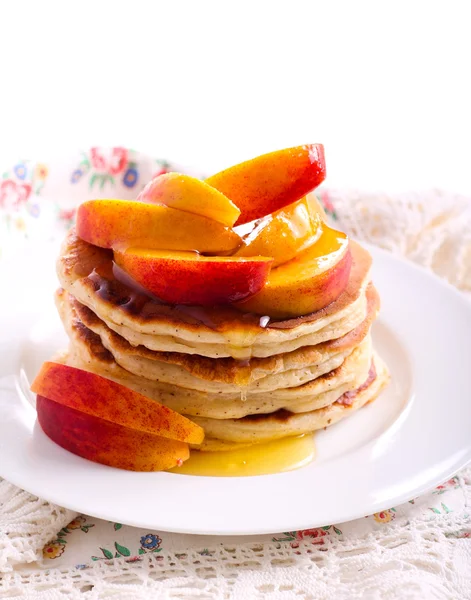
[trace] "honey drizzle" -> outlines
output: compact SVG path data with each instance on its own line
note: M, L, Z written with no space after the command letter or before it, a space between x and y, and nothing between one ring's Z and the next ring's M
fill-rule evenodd
M192 450L189 458L182 466L171 469L171 473L199 476L232 477L263 475L289 471L308 465L315 457L314 434L279 439L269 442L242 447L232 450L209 452Z

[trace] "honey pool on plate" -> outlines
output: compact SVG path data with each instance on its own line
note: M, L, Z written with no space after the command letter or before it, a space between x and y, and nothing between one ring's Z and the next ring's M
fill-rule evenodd
M184 462L182 466L173 468L170 472L180 474L206 476L236 477L262 475L277 473L293 470L309 464L315 457L314 434L284 438L264 443L247 446L232 450L208 452L192 451L188 460Z

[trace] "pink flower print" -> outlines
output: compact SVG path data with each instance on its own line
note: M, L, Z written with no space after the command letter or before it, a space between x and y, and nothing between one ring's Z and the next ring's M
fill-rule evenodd
M59 218L62 220L68 221L73 219L75 215L76 210L77 209L74 208L70 209L61 209L59 213Z
M109 167L109 174L115 175L124 171L128 163L128 152L126 148L116 147L112 149Z
M4 208L9 209L13 208L17 209L18 208L27 201L31 193L31 185L24 183L19 184L11 179L5 179L0 184L0 208Z
M121 147L115 147L105 153L98 147L94 147L90 149L90 159L92 167L96 170L112 175L118 174L124 171L128 163L128 149Z
M69 209L61 209L59 208L58 216L60 221L62 221L65 227L68 229L72 227L74 223L75 219L76 210L75 208Z
M311 537L314 541L311 543L318 544L324 544L323 538L328 535L328 531L321 528L315 528L311 529L301 530L296 532L296 540L303 540Z
M16 183L12 180L6 180L0 182L0 207L4 208L8 206L7 201L10 197L14 195L16 190Z
M335 215L335 208L330 198L330 197L329 193L325 190L320 193L320 199L327 213L331 215Z
M171 171L171 164L165 161L159 161L160 164L158 169L153 174L151 179L153 179L159 176L167 173Z
M459 486L459 480L456 476L451 479L436 487L433 493L438 495L443 494L446 490L451 489L457 489Z
M97 147L92 147L90 150L91 163L94 168L98 170L106 170L106 159Z

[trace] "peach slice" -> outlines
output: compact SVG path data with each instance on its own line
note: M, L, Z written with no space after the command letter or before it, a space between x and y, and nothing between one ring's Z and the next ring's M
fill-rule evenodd
M86 459L113 467L135 471L156 471L165 470L179 465L190 457L188 444L125 427L60 404L39 395L36 404L39 424L48 437L63 448Z
M317 199L305 197L296 202L262 219L248 235L243 238L244 245L236 252L235 256L254 256L259 255L274 257L273 268L289 261L302 251L306 249L318 240L322 232L321 217L317 210Z
M133 201L106 199L86 201L80 205L77 214L77 233L80 238L91 244L106 248L120 248L137 247L215 253L231 253L242 243L240 237L232 230L209 218L165 206Z
M245 312L251 312L281 319L295 317L312 313L325 307L337 298L345 288L348 282L352 260L346 235L323 224L323 232L318 241L294 259L272 270L264 287L257 295L246 301L237 304L237 308Z
M323 205L318 198L314 192L312 192L308 194L307 193L306 197L312 210L317 213L318 213L322 221L327 221L327 215Z
M235 224L239 225L263 217L288 205L300 199L319 185L325 178L325 169L324 150L322 144L313 144L285 149L269 153L231 167L214 175L206 180L207 183L221 192L231 200L241 211L241 215Z
M214 220L228 227L232 227L240 215L240 210L222 193L199 179L190 176L177 173L168 173L159 176L150 181L137 197L138 201L157 204L162 204L170 207L206 217Z
M238 301L250 297L262 289L267 279L273 259L266 257L206 257L193 253L129 249L123 252L115 251L115 262L137 282L166 303L177 304L210 306Z
M90 372L53 362L45 362L31 387L32 392L70 408L128 428L187 443L200 444L204 437L203 429L185 417L135 391L115 382Z

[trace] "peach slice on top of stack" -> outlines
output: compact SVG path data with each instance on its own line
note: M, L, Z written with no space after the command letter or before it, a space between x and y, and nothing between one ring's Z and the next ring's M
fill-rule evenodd
M207 179L207 183L221 192L231 199L241 211L236 224L240 225L261 218L298 200L321 184L325 178L326 173L325 166L324 150L322 144L312 144L285 149L269 153L231 167Z
M166 303L176 304L210 306L241 301L259 292L265 284L274 259L258 256L248 258L230 257L206 257L197 253L183 252L173 252L132 248L123 252L115 251L115 262L140 284Z
M322 182L325 176L324 154L322 145L314 144L269 153L222 171L203 182L194 178L176 173L161 175L149 183L139 195L127 223L110 208L106 215L102 205L108 201L92 201L80 206L77 221L77 234L88 242L114 249L115 262L138 283L166 303L208 306L232 303L241 310L279 318L303 315L324 307L340 294L347 282L351 263L346 236L329 229L322 221L317 199L305 196ZM244 225L250 222L254 227L244 239L238 237L239 228L231 229L235 225ZM100 220L90 217L90 212L100 215ZM160 211L158 216L151 211L155 208ZM179 219L173 225L168 222L172 219ZM116 229L113 219L120 220Z
M165 250L194 251L216 254L228 254L235 250L241 243L240 237L231 229L217 221L200 215L162 205L110 199L111 200L90 200L80 205L77 215L77 234L84 240L94 245L112 249L134 247Z
M213 306L231 304L242 312L251 312L276 319L301 316L321 309L336 299L346 287L352 262L347 237L324 224L321 209L315 197L308 195L326 178L323 145L313 144L273 152L231 167L203 181L176 173L161 175L150 182L134 201L114 200L89 200L78 208L76 228L78 236L86 242L113 251L115 261L129 276L163 302L170 304ZM132 390L93 373L55 363L46 363L31 388L38 396L38 419L46 434L63 447L83 457L116 467L137 470L158 470L170 468L189 458L188 444L200 445L204 436L203 430L188 419Z

